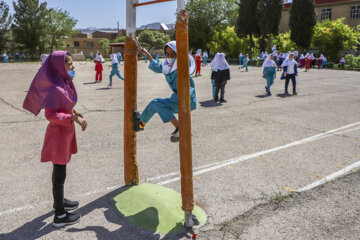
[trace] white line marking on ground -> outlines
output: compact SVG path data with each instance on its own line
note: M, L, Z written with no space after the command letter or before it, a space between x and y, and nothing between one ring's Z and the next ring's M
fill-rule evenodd
M281 146L273 148L263 151L252 154L249 154L234 158L229 159L218 164L216 162L207 164L194 168L195 172L192 174L195 176L208 172L231 165L254 158L287 148L322 139L328 137L336 135L342 134L360 129L360 127L351 129L347 129L359 125L360 125L360 121L355 123L351 124L319 134L297 141ZM27 205L15 208L7 210L0 212L0 216L22 211L34 208L36 206ZM81 194L74 196L87 196L110 191L117 189L122 186L111 186L104 189L92 191ZM179 175L181 174L178 171L169 173L145 179L145 183L146 182L157 180L164 178ZM170 179L157 183L159 185L165 185L174 182L179 181L181 176ZM350 172L354 167L349 170ZM343 129L345 131L339 131ZM348 172L347 170L344 174ZM49 201L45 203L50 203ZM352 166L347 167L346 169Z
M341 134L348 132L353 131L360 129L360 127L352 129L346 129L360 124L360 122L356 123L350 124L339 128L328 131L324 133L318 134L311 137L307 138L297 141L281 146L273 148L263 151L252 154L246 155L242 155L242 156L223 161L222 160L222 164L215 164L217 163L207 164L208 165L214 165L197 171L192 174L195 176L208 172L221 168L241 162L264 155L284 149L295 146L314 141L328 137ZM174 182L178 181L182 178L178 177L173 178L157 183L160 185L165 185ZM345 131L339 131L343 129Z
M326 183L342 176L359 167L360 167L360 161L357 162L352 164L330 175L325 177L318 181L312 183L304 187L297 190L295 191L298 192L304 192L310 190Z

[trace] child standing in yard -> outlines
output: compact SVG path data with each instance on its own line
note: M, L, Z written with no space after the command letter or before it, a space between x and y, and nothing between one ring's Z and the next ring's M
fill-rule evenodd
M201 49L198 49L196 53L195 59L196 63L196 70L195 77L200 76L201 76L201 61L202 63L201 58Z
M112 62L112 70L109 77L110 81L109 85L107 86L111 87L112 85L112 79L114 75L118 76L121 80L125 80L124 79L121 75L119 69L119 64L118 59L116 54L112 54L110 55Z
M310 55L308 54L306 54L305 59L305 72L309 71L311 67L312 60L310 59Z
M94 61L95 65L96 63L95 67L96 75L95 79L95 83L100 82L98 83L102 82L102 74L103 68L102 63L106 62L105 61L100 52L99 52L96 57Z
M271 96L271 90L270 88L273 84L276 77L276 64L274 60L274 57L271 53L265 60L262 66L263 70L263 79L264 77L267 81L267 85L265 88L267 95Z
M80 214L72 213L67 211L78 209L79 202L69 200L64 198L64 186L66 175L66 168L71 158L71 155L77 153L77 146L74 123L75 122L81 126L83 131L87 128L87 123L81 114L77 113L73 108L77 102L77 93L73 81L75 74L71 53L63 51L55 51L49 56L36 75L32 82L22 107L37 116L42 109L45 109L45 116L49 123L46 132L43 146L41 154L41 162L52 162L53 166L52 181L52 188L55 212L53 223L53 227L62 227L66 225L74 224L80 220Z
M148 56L150 62L149 69L157 73L163 73L170 88L173 92L170 98L157 98L152 100L147 106L142 113L139 119L135 119L135 130L140 131L144 130L145 125L148 123L155 113L158 113L160 117L164 123L170 122L175 127L175 131L172 133L170 138L171 142L179 142L179 123L177 119L174 114L179 112L178 111L177 78L177 59L176 41L172 41L165 45L164 50L166 58L164 62L160 63L154 60L151 56L146 49L141 49L142 53ZM191 76L195 69L194 67L195 63L192 57L189 55L190 65L190 90L191 110L195 110L197 102L195 88L195 84Z
M227 83L228 80L230 80L230 71L228 62L226 61L225 54L223 53L217 53L214 59L211 64L212 69L212 73L211 78L213 81L216 88L214 98L214 102L226 103L227 102L224 97L225 91L225 87ZM218 95L220 91L220 101Z

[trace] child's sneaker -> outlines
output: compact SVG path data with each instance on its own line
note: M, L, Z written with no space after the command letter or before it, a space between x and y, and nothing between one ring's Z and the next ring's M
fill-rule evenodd
M134 125L134 129L136 132L143 131L145 126L145 125L142 120L141 122L140 115L140 113L138 111L134 111L133 114Z
M170 137L171 142L178 142L179 140L179 128L176 128L174 132L171 134L171 139Z
M72 201L68 199L65 198L64 201L64 210L67 211L72 211L77 209L79 205L79 202L77 201ZM53 205L54 211L55 209L55 205Z
M55 214L53 222L53 226L58 228L63 227L69 225L75 224L75 223L79 222L81 217L80 214L75 213L71 213L65 212L63 215L57 216Z

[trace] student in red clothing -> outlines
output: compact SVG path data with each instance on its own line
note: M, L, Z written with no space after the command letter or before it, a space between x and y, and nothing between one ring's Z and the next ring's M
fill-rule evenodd
M202 64L201 57L201 50L199 50L201 49L197 50L195 58L196 64L196 72L195 77L198 76L202 75L201 74L201 62Z
M105 63L105 61L100 52L99 52L96 57L94 61L94 63L96 63L95 67L96 75L95 82L100 82L98 83L102 82L102 74L103 68L102 63Z
M87 128L87 123L81 114L77 113L73 108L77 102L77 93L73 81L75 74L71 53L63 51L54 51L47 59L37 73L32 82L22 107L37 116L40 113L41 109L45 109L45 116L49 123L46 132L41 155L41 162L51 162L53 166L52 179L52 189L55 212L53 223L53 227L61 227L76 223L80 220L80 214L68 212L78 208L79 204L77 201L71 201L64 198L64 186L66 175L66 168L73 154L77 153L77 146L74 122L81 125L83 131Z

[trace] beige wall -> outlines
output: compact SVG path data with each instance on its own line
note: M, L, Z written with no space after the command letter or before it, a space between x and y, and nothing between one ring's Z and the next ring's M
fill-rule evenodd
M339 18L345 18L345 19L344 23L347 24L352 27L357 27L355 26L360 25L360 19L351 19L350 16L350 10L351 6L353 6L360 5L360 1L356 0L357 1L345 2L347 3L329 4L325 4L317 6L315 10L317 15L317 20L319 23L320 19L320 13L321 9L327 8L331 8L332 10L332 16L331 20L335 20ZM286 9L283 9L282 16L280 23L280 27L279 28L281 33L289 30L289 26L290 8Z
M85 57L89 57L90 53L93 52L94 56L99 50L103 55L105 54L102 49L100 42L103 39L99 38L67 38L66 40L65 38L66 45L65 49L62 49L68 51L73 54L76 54L80 52L82 50L85 56ZM74 44L75 40L79 42L79 46L75 47ZM89 41L93 43L93 46L88 46Z

